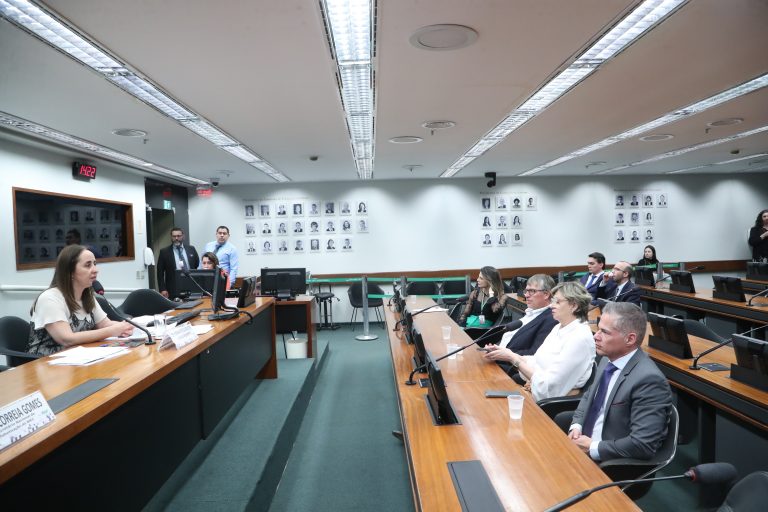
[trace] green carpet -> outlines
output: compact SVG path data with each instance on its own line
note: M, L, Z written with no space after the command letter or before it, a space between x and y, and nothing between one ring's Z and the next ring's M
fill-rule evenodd
M391 431L400 427L391 367L391 360L384 330L372 326L371 332L380 336L376 341L357 341L351 329L344 327L336 331L319 331L319 338L329 342L330 354L320 375L294 447L271 507L270 512L292 511L330 512L371 510L382 511L407 511L414 509L403 445L391 435Z

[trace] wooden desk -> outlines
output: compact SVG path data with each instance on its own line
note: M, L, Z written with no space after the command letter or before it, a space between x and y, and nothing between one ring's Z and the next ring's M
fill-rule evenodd
M312 358L317 352L317 344L315 326L316 315L314 305L314 296L310 295L301 295L292 300L275 302L275 317L276 333L289 333L294 331L306 333L308 342L307 357Z
M391 331L397 319L391 309L385 307L394 377L403 429L405 446L416 509L424 511L457 511L461 509L447 465L450 461L480 460L506 511L542 510L581 491L610 481L593 461L573 444L533 401L531 395L523 391L526 398L522 421L509 421L506 399L486 399L483 392L488 389L521 389L494 363L485 361L473 346L465 350L455 360L445 359L439 363L445 380L450 401L460 420L460 425L434 426L424 398L427 390L404 384L411 370L412 347L401 338L401 331ZM465 345L472 340L444 313L425 313L415 317L414 322L424 338L426 348L437 357L446 353L446 345L441 338L441 325L453 325L451 343ZM575 506L572 510L638 510L630 500L616 488L598 492ZM431 300L420 298L409 308L419 308L434 304Z
M118 380L59 413L54 422L0 453L0 502L9 509L46 509L61 508L83 510L138 510L148 501L198 442L209 434L249 383L256 378L277 378L272 299L257 299L256 304L244 309L254 316L252 324L246 324L247 316L215 323L212 330L181 350L169 349L158 352L156 345L135 347L127 354L88 366L74 367L50 366L45 357L0 374L0 403L7 403L37 390L50 399L90 379L114 377ZM205 323L204 314L192 323Z

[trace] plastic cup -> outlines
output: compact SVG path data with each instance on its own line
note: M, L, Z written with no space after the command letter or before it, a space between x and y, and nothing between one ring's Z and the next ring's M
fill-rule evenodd
M163 337L166 332L166 319L165 315L158 314L153 317L154 325L153 334L157 337Z
M507 397L509 415L510 419L517 420L521 419L523 411L524 397L518 394L514 394Z
M445 325L441 327L442 331L442 337L443 341L449 341L451 338L451 326L449 325Z
M416 301L417 296L415 295L409 295L408 298L408 302L412 304L414 304Z
M451 344L450 342L447 346L447 352L445 353L449 353L456 350L460 348L460 345L456 344ZM457 355L458 354L454 354L450 356L449 355L448 359L456 359Z

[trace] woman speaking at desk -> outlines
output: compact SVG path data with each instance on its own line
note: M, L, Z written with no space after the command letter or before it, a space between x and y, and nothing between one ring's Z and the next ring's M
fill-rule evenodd
M481 269L477 279L477 287L470 294L458 322L463 327L491 327L503 312L508 298L504 292L503 283L499 272L494 267L486 266ZM480 316L484 317L481 323Z
M534 355L521 356L508 350L492 345L485 346L490 351L484 356L491 360L509 360L523 379L527 381L526 387L530 389L535 400L568 395L574 390L581 389L590 377L595 356L595 345L587 317L592 297L580 282L565 282L553 287L550 308L554 319L558 322Z
M54 276L50 287L39 295L31 309L32 325L27 351L33 354L46 355L54 353L71 346L99 341L112 336L129 336L133 331L133 327L126 322L116 322L109 319L94 298L92 287L98 273L94 254L85 247L78 245L71 245L64 248L57 259Z
M768 209L764 209L758 214L754 226L750 229L748 243L752 247L753 261L768 261Z

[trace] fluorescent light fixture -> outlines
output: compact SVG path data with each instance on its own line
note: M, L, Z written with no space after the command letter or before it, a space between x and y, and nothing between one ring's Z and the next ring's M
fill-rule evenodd
M0 0L0 15L54 48L68 55L98 73L118 87L217 146L240 158L235 152L227 149L229 145L250 152L252 156L247 162L263 160L244 145L207 121L157 86L149 79L134 71L96 43L88 39L53 13L27 0ZM273 175L267 174L277 181L291 181L279 171L274 170Z
M718 145L724 143L744 138L768 131L768 126L764 126L755 129L726 137L689 146L649 157L645 159L594 173L599 175L611 173L637 166L658 161L665 159L682 155L694 151ZM691 168L686 170L693 170Z
M147 161L77 137L32 122L0 111L0 126L6 126L18 131L30 133L42 139L70 148L86 151L100 157L139 168L143 171L162 176L171 177L192 184L203 184L207 182L152 163Z
M467 165L465 157L478 157L502 141L515 130L537 115L596 70L602 64L615 56L634 42L663 20L687 0L645 0L602 37L573 61L570 65L545 84L520 106L512 112L447 169L442 173L440 177L451 177Z
M768 86L768 73L767 73L730 89L723 91L712 96L689 105L675 110L653 120L593 144L583 147L549 162L519 174L518 176L529 176L570 160L590 153L621 141L629 139L664 125L684 119L697 114L726 102L762 88Z
M339 89L348 129L353 156L359 179L372 179L373 174L375 119L375 91L373 62L374 52L374 24L375 0L321 0L320 6L328 35L330 50L336 60Z
M705 168L713 167L717 165L724 165L757 158L761 157L768 156L768 153L760 153L756 154L735 158L713 163L701 165L672 171L668 171L664 174L675 174L687 172L694 170Z

